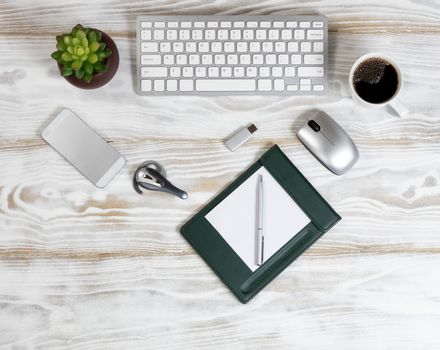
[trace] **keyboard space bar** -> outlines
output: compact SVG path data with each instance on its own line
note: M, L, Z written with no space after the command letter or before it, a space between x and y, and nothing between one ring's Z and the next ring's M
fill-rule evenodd
M232 91L236 92L243 91L255 91L256 87L255 80L249 79L203 79L199 80L196 80L196 91L215 92L227 92Z

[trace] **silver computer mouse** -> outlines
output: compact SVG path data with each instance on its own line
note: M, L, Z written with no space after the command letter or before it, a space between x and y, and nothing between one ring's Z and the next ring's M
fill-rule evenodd
M316 114L307 120L297 133L298 138L313 155L324 165L331 171L337 175L341 175L348 171L355 164L359 158L359 153L356 146L348 134L328 115L319 110Z

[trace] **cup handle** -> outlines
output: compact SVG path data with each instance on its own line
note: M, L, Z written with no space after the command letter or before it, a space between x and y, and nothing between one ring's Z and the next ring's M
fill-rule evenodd
M399 100L400 99L394 98L389 104L401 118L405 117L409 114L409 110L406 105Z

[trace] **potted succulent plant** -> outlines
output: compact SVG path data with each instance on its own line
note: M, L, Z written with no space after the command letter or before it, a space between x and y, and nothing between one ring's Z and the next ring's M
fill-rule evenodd
M116 73L119 63L119 54L116 46L113 40L103 32L92 28L85 28L79 24L74 27L70 33L57 36L57 40L56 51L52 53L51 57L57 61L61 75L69 82L75 86L86 89L91 89L101 87L110 81Z

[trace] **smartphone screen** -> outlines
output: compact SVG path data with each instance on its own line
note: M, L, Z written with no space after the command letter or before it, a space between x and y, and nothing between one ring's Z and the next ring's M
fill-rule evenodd
M66 159L79 171L97 187L102 188L106 186L111 180L125 165L125 159L90 127L74 113L67 108L55 117L55 118L42 132L42 138Z

